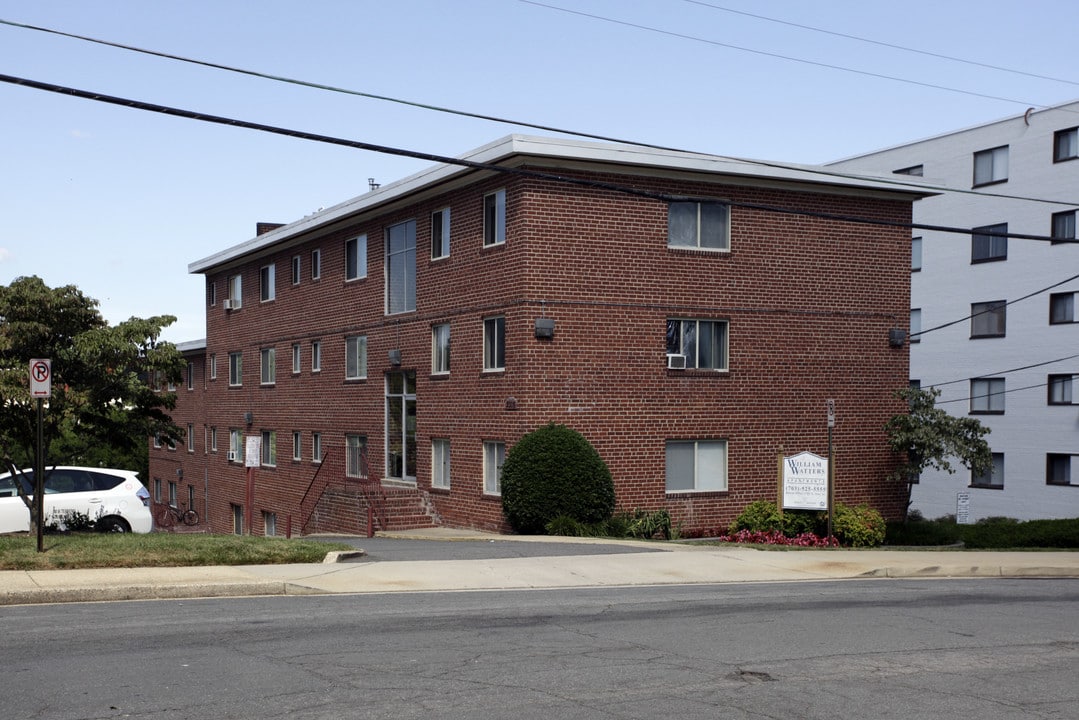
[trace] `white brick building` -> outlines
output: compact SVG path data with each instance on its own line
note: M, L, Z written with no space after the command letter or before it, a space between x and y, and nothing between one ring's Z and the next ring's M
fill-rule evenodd
M996 467L992 477L974 477L961 466L956 474L927 472L913 489L912 506L931 518L956 512L958 492L969 493L971 518L1003 516L1025 519L1079 516L1079 317L1077 311L1079 244L1009 237L914 230L912 243L911 380L943 391L938 403L953 414L972 414L993 429L989 437ZM956 190L915 202L914 217L917 224L1003 231L1016 234L1075 238L1079 188L1079 101L832 163L830 169L880 175L923 175L924 181Z

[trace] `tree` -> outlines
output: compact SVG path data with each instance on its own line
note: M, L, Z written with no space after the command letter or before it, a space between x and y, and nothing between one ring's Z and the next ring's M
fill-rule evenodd
M993 466L991 449L984 437L992 430L974 418L952 416L935 405L940 393L938 389L903 388L895 393L898 398L908 402L909 412L893 416L886 424L889 445L893 452L906 454L906 460L893 474L894 478L908 481L908 507L910 499L910 483L929 467L950 473L956 472L950 459L956 459L976 475L991 472Z
M37 445L36 403L29 394L29 359L38 358L52 359L51 395L45 402L43 433L46 464L94 464L104 458L145 456L147 438L156 435L176 443L183 435L167 413L175 406L175 394L160 392L160 381L180 382L185 362L173 343L159 341L161 330L176 320L171 316L133 318L111 327L99 314L97 302L72 285L50 289L38 276L16 278L9 286L0 286L0 462L10 471L33 466ZM31 499L23 495L32 519L36 517Z

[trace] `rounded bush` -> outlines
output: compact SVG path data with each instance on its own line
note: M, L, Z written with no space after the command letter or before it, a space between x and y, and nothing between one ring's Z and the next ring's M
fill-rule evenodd
M501 490L503 511L507 520L516 532L527 534L543 534L549 522L562 515L585 524L605 522L612 515L615 503L613 480L608 467L590 443L579 433L565 426L551 423L524 436L509 452L502 469Z
M864 504L853 507L849 507L841 503L836 503L833 525L833 532L842 543L851 547L870 547L883 544L886 532L886 524L880 513Z

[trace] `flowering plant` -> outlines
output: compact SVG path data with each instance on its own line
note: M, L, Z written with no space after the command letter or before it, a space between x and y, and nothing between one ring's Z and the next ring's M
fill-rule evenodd
M717 540L724 542L807 547L839 547L839 541L834 537L820 537L812 533L803 533L793 537L788 537L775 530L764 531L740 530L731 534L718 536Z

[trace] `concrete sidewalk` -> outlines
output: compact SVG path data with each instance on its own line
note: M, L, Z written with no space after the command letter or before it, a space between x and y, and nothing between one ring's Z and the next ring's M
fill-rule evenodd
M1079 553L1065 552L913 551L891 550L762 550L740 547L666 543L645 546L636 553L603 554L470 560L438 559L398 562L345 562L333 553L321 564L20 571L0 571L0 605L16 604L267 595L523 589L646 585L833 580L859 578L1057 577L1079 578ZM443 531L397 535L435 541L491 539L526 542L627 543L618 541L571 538L529 538Z

